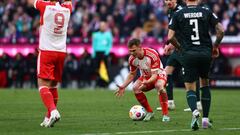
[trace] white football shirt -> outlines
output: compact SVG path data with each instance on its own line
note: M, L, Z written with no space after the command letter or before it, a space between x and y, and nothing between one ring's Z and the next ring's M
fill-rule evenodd
M39 48L40 50L55 51L62 52L66 52L66 45L67 31L68 23L70 19L71 9L72 11L72 6L70 3L69 5L63 4L61 6L59 2L55 3L48 1L36 0L34 5L36 9L40 10L40 29Z

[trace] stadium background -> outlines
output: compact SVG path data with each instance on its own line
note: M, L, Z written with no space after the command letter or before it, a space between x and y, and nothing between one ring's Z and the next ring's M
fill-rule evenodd
M38 44L38 33L39 17L38 12L31 8L26 3L27 0L0 0L0 87L7 87L0 90L0 135L44 135L48 134L55 135L124 135L136 134L157 135L161 134L176 135L190 135L194 134L203 135L240 135L239 101L239 90L240 84L239 67L238 69L240 54L240 32L239 27L240 21L240 4L239 0L208 0L207 5L217 13L224 25L227 36L225 36L224 41L221 47L222 56L214 61L211 74L211 83L212 87L221 87L212 89L212 103L210 120L213 119L214 128L206 130L201 129L196 132L192 132L189 126L191 118L191 113L182 111L188 106L185 98L186 94L183 87L174 89L174 98L176 105L176 110L170 111L171 121L168 123L161 122L161 112L154 111L156 115L154 119L150 122L132 121L128 116L128 112L131 106L138 104L131 91L126 91L124 97L118 100L114 96L113 91L97 88L95 83L98 78L92 70L92 61L91 54L92 50L91 43L91 36L92 32L97 30L100 19L98 17L108 18L114 37L114 42L111 54L109 58L111 65L108 70L110 80L115 81L120 83L128 70L126 62L127 56L126 41L132 36L140 36L145 46L155 47L162 56L163 52L162 48L165 39L167 28L166 8L153 9L150 4L144 4L144 0L73 0L75 9L72 16L68 34L68 52L71 52L66 60L64 75L64 84L61 85L66 88L59 90L60 99L58 105L62 118L60 122L53 128L49 129L40 127L39 124L43 118L45 109L40 99L38 91L36 87L36 48ZM149 102L154 109L159 106L156 91L146 92ZM101 8L103 4L109 12L105 13L98 12ZM134 11L134 19L127 14L128 9ZM157 19L150 20L148 19L152 12ZM120 15L113 14L120 11ZM181 80L181 78L176 77L175 80ZM181 86L181 82L175 85Z
M98 82L101 77L97 75L96 71L92 68L94 63L91 56L92 49L91 44L91 37L92 33L98 30L100 21L106 21L114 37L113 42L113 47L110 55L108 59L108 65L109 88L114 89L113 82L121 83L127 71L127 51L126 44L128 39L132 37L136 37L140 38L145 46L151 47L157 50L161 56L164 63L165 57L163 54L163 46L166 38L168 22L167 9L162 5L158 8L153 8L151 4L146 0L73 0L74 10L69 24L67 41L69 54L66 60L65 64L62 87L66 88L99 87ZM38 39L39 33L38 29L39 25L39 13L33 8L27 4L27 0L5 0L0 2L0 87L21 88L36 88L36 64ZM212 87L228 87L235 88L240 87L240 1L236 0L203 0L202 2L217 14L225 29L225 36L221 48L221 53L220 57L213 61L211 72L211 83ZM175 80L181 80L181 76L178 72ZM182 86L182 82L178 81L177 86ZM214 32L212 37L214 40Z

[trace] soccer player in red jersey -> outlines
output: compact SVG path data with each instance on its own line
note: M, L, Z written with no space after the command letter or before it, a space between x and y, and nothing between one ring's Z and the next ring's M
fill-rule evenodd
M72 4L71 0L66 0L61 4L56 0L45 1L41 0L28 0L29 3L33 5L36 9L40 11L40 30L39 51L37 65L38 87L42 101L47 109L47 112L43 122L40 125L44 127L52 127L60 118L60 114L57 109L58 94L57 87L58 82L61 82L64 62L66 55L66 42L67 30L68 24L72 10Z
M147 113L144 119L142 120L147 121L149 121L154 115L153 111L149 104L147 99L144 93L145 92L149 91L155 88L157 89L160 103L162 107L162 111L163 117L161 121L166 122L170 121L170 117L168 115L168 99L167 94L165 89L166 79L167 81L165 70L164 72L163 66L159 57L159 55L154 49L148 48L144 48L142 47L139 39L133 38L135 39L131 39L128 43L128 48L130 55L129 60L128 60L130 68L130 72L127 77L127 78L121 86L118 86L118 90L115 93L116 96L119 97L123 96L125 89L134 79L137 73L137 69L139 69L141 73L141 76L134 82L133 91L138 102L146 109Z

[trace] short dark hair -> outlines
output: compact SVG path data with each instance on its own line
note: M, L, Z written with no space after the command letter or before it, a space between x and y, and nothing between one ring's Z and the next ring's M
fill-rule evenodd
M135 45L138 46L139 46L141 42L140 39L134 38L132 40L131 38L128 42L128 46L129 48Z

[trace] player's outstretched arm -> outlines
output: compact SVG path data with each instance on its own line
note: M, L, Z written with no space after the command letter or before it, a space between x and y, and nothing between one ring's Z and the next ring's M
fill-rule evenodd
M216 39L213 45L212 57L215 58L217 58L219 55L219 49L218 48L224 36L224 29L221 23L219 23L215 26L216 34Z
M122 97L124 94L124 92L126 88L134 79L137 73L137 70L133 71L135 72L130 72L127 77L127 78L121 86L119 85L117 85L118 88L116 92L115 91L115 96L118 97Z
M214 43L214 46L218 47L220 44L223 38L224 34L224 29L221 23L219 23L215 26L216 34L216 39Z
M115 91L115 96L118 97L122 97L124 94L125 88L120 86L121 85L117 85L118 88L116 92Z

